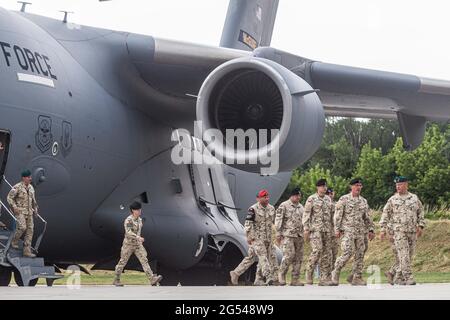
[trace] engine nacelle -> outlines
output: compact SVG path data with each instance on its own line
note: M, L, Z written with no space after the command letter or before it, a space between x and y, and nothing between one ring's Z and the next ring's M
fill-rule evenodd
M197 101L197 119L201 125L202 137L208 149L216 158L229 165L247 171L265 174L274 174L278 171L291 171L310 158L316 151L321 143L325 122L323 106L317 94L307 82L284 67L270 60L254 57L246 57L229 61L216 68L206 79L201 87ZM222 138L212 137L209 130L222 133ZM278 161L277 170L273 170L273 163L267 161ZM272 167L264 171L260 169ZM248 133L241 137L243 132Z

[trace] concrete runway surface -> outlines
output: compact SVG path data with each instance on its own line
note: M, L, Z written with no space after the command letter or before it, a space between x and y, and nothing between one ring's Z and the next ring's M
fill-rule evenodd
M450 283L443 284L419 284L415 286L400 286L380 285L379 289L364 287L355 287L348 285L341 285L337 287L320 287L316 286L294 287L262 287L242 286L238 287L228 286L196 287L177 287L161 286L157 287L145 286L127 286L119 288L105 285L101 286L83 286L79 289L70 289L65 286L56 286L52 287L40 286L26 288L22 287L0 287L0 300L19 300L23 299L42 300L159 300L271 300L337 300L342 299L361 300L384 299L392 300L401 299L427 299L435 300L450 299Z

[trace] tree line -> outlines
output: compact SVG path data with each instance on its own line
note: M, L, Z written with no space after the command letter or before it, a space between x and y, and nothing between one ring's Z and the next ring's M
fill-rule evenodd
M312 158L294 171L289 185L282 197L286 199L290 191L297 186L301 187L305 201L307 196L315 192L315 182L320 178L326 178L330 187L336 192L336 199L349 191L349 181L354 177L359 177L363 179L363 189L362 194L368 201L372 208L383 206L387 200L395 191L394 178L398 175L407 176L410 180L410 191L417 194L424 203L431 206L449 207L450 199L450 124L428 124L424 140L416 150L409 152L404 150L397 120L390 120L374 119L363 121L347 118L328 118L323 140L319 149Z

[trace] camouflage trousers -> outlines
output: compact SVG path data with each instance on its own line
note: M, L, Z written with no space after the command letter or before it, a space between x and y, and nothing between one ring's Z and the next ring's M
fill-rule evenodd
M412 275L412 271L411 267L413 256L415 252L416 243L417 237L416 232L406 232L394 231L394 245L397 252L398 260L398 267L404 280L406 281L413 278Z
M363 261L364 259L364 257L368 249L369 241L368 237L368 233L365 233L364 236L364 243L365 247L363 257ZM357 264L353 263L351 274L351 276L353 276L355 271L356 265Z
M233 271L240 276L241 275L245 273L254 263L258 261L258 257L257 256L256 251L253 245L250 245L248 250L248 254L246 257L245 256L241 262ZM258 277L258 273L257 271L257 275Z
M395 276L396 279L402 279L403 277L400 268L399 263L399 259L397 250L395 245L394 242L393 234L391 234L389 240L391 244L391 247L393 254L395 261L394 259L394 264L390 267L389 272L390 273Z
M338 257L336 261L334 266L335 270L340 272L345 265L352 256L354 257L352 272L353 276L357 278L361 278L363 269L364 257L365 252L366 248L365 241L366 237L365 234L354 234L350 232L345 232L343 236L341 241L341 245L342 255Z
M331 248L332 252L332 265L333 267L338 256L339 244L339 240L335 237L333 235L332 240L332 244Z
M151 280L153 277L153 273L149 265L147 257L147 252L142 244L137 244L123 243L121 250L121 256L119 261L115 268L115 273L117 277L120 277L128 261L132 254L135 254L148 278Z
M258 257L254 245L250 245L248 251L248 256L244 257L240 264L233 270L239 276L245 273L254 263L258 262ZM277 269L277 265L275 253L275 250L272 250L272 253L270 257L270 262L273 266L272 271L273 269L273 276L274 278L278 271ZM264 278L260 264L258 264L256 272L255 283L257 284L265 280Z
M290 265L292 265L292 278L299 278L300 276L301 265L303 260L303 254L304 242L302 237L284 237L282 243L282 247L283 257L279 269L279 273L284 276L287 274Z
M259 271L266 280L277 280L277 268L278 266L276 261L275 252L274 248L272 243L265 241L260 241L256 240L252 245L254 249L257 256L258 262L258 267ZM257 274L259 273L257 269Z
M31 250L31 245L33 236L34 228L34 221L33 214L26 214L20 213L15 216L17 220L16 225L16 230L13 236L11 244L17 246L20 239L24 234L24 250Z
M311 254L310 254L307 265L307 272L312 273L316 265L320 262L320 280L329 280L331 276L332 248L331 250L332 242L332 234L329 232L319 232L315 231L310 233Z

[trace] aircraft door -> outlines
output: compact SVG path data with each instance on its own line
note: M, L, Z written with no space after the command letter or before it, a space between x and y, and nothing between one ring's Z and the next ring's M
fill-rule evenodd
M0 129L0 178L2 178L4 174L6 167L9 148L10 142L10 135L9 131L4 130Z

